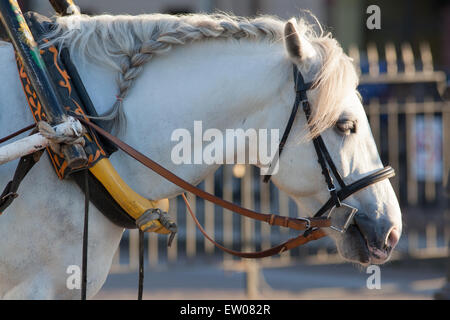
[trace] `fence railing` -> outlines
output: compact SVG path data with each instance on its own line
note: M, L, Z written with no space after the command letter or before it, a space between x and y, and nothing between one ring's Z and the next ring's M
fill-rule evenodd
M440 100L432 92L428 97L427 88L418 95L403 89L401 96L372 96L365 100L365 107L374 137L383 162L394 167L397 173L391 182L402 206L404 225L404 231L394 258L398 259L406 257L421 258L448 256L450 237L450 218L449 199L445 197L443 186L450 168L450 104ZM375 46L370 44L364 54L354 47L349 49L349 54L361 69L361 86L390 85L411 85L432 84L440 94L445 86L445 73L434 70L431 52L427 43L419 46L419 58L415 59L411 45L405 44L397 48L392 44L386 44L383 59ZM239 168L225 165L203 182L200 186L211 193L218 189L218 195L228 200L240 203L245 207L266 212L277 212L282 215L296 217L299 211L295 203L272 185L262 183L258 170L250 166ZM273 227L239 216L188 195L191 204L208 233L227 247L242 250L260 250L280 242L289 237L290 231L283 228ZM171 199L169 214L177 220L180 230L170 249L166 247L166 237L159 237L154 234L147 235L148 243L147 257L150 266L187 261L200 257L224 263L226 267L243 266L236 259L215 249L196 229L192 220L188 215L181 199ZM336 253L332 241L325 238L306 246L257 262L261 266L286 265L300 261L310 263L326 263L342 261ZM112 272L136 270L138 257L138 235L136 230L126 232L113 263Z
M425 42L420 43L416 56L410 43L404 43L397 47L392 42L387 42L382 51L373 43L369 43L365 52L363 53L354 45L350 46L348 54L354 61L356 67L360 74L360 84L388 84L429 83L435 83L438 87L439 92L442 94L446 85L446 74L442 71L435 71L434 68L432 54L429 44Z

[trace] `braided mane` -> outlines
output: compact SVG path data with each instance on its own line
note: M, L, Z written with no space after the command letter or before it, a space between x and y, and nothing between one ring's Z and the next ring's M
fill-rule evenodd
M250 41L266 41L270 43L282 41L284 36L284 26L286 22L271 16L262 16L252 19L223 14L193 14L176 16L161 14L149 14L136 16L122 15L100 15L96 16L76 15L56 18L57 27L45 37L51 41L41 44L42 48L53 45L68 47L71 52L78 51L82 60L88 58L110 67L118 72L118 90L117 99L111 109L97 119L109 122L109 128L119 127L125 123L123 103L134 81L143 72L143 66L155 56L169 52L174 47L205 40L246 39ZM330 35L316 35L314 28L303 19L298 19L299 29L302 36L313 44L324 62L323 67L316 80L324 90L324 98L313 112L311 122L317 134L324 130L335 120L338 109L331 110L331 100L339 102L338 92L343 92L344 86L356 86L357 77L349 59L343 52L336 40L332 39Z

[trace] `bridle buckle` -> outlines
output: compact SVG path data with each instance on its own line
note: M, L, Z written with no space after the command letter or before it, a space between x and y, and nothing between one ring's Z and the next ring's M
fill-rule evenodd
M336 186L335 188L334 184L332 188L326 188L328 189L328 193L329 191L330 193L336 191Z
M331 209L328 215L328 218L332 219L332 223L333 223L330 227L331 229L340 233L344 233L346 232L354 217L358 210L357 208L351 206L344 203L341 203L340 207L335 206ZM341 219L345 223L339 223ZM331 216L334 211L333 217ZM337 221L338 225L335 224Z
M299 217L301 218L297 218L297 219L305 222L306 224L306 228L305 226L306 230L307 230L311 228L311 220L307 218L305 218Z

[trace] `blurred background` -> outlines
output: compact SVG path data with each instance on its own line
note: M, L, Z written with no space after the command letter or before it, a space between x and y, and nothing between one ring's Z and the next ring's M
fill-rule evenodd
M180 199L172 199L170 214L177 219L180 230L171 248L167 248L165 236L147 235L145 299L244 299L248 298L289 299L417 299L450 298L450 265L449 261L450 219L448 180L450 173L450 107L449 103L450 43L450 2L442 0L417 1L301 0L127 0L76 0L82 12L88 14L110 13L115 14L167 13L172 14L223 11L245 16L270 14L285 18L301 15L301 10L307 9L316 15L327 31L331 31L352 58L361 75L359 88L383 162L395 168L397 175L391 180L403 210L404 233L391 262L381 267L381 290L369 290L366 286L368 275L365 269L345 263L337 254L332 242L327 238L272 258L255 261L236 259L224 254L205 241L186 212ZM251 167L224 166L200 185L205 190L249 208L291 216L298 216L296 204L272 185L263 185L258 171ZM240 217L191 196L190 200L207 231L218 241L235 250L259 250L278 243L290 236L288 231L263 225ZM134 299L137 294L138 237L135 231L126 231L105 285L96 299ZM381 29L369 30L366 25L368 5L377 4L381 11ZM48 15L54 14L47 0L22 0L21 7Z

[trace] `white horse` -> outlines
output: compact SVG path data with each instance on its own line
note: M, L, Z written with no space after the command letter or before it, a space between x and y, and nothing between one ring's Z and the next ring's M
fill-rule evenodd
M204 129L251 128L284 129L294 100L292 64L296 64L307 81L315 81L318 87L307 92L313 111L313 134L321 134L330 153L345 181L350 183L382 167L363 107L356 90L357 76L350 60L330 35L315 35L311 27L302 20L281 21L270 17L262 17L252 20L227 16L194 15L179 17L160 15L138 16L58 17L60 27L51 37L70 46L75 64L99 113L108 113L109 107L116 102L113 117L126 116L127 126L120 135L122 139L184 179L195 184L217 169L219 165L176 165L171 160L171 133L178 128L192 129L195 120L202 120ZM0 217L0 297L7 299L78 299L81 291L67 289L67 266L81 264L84 195L72 181L58 181L46 154L24 180L19 190L20 196ZM400 236L402 227L399 205L390 183L386 180L371 186L349 198L346 202L359 209L354 225L343 235L329 230L343 259L362 264L381 264L387 261ZM329 195L308 132L304 113L299 113L280 160L279 171L272 179L276 186L290 195L301 206L300 215L311 215L328 199ZM0 136L4 136L33 122L18 76L12 45L0 42ZM88 297L92 297L102 288L124 230L112 224L91 204L89 234ZM180 189L118 151L111 156L111 161L121 176L140 194L151 199L169 198L181 193ZM1 188L11 179L17 162L0 166ZM290 23L295 36L286 40L284 32L286 23ZM124 97L123 106L116 99Z

